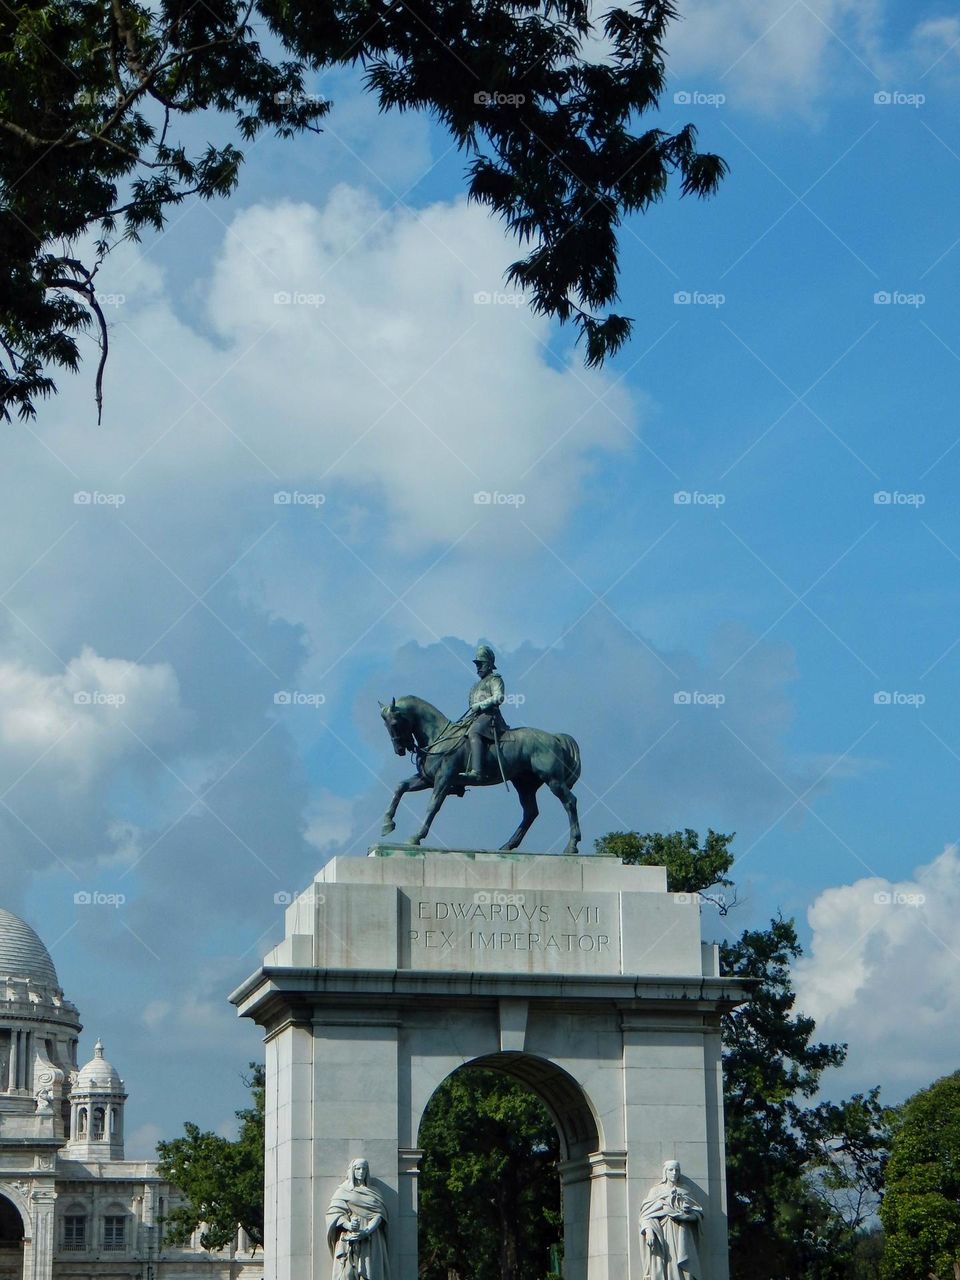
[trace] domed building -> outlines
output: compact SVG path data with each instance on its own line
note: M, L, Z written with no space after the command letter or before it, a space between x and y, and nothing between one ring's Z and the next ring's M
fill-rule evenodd
M0 908L0 1280L190 1280L202 1276L214 1280L262 1280L263 1252L252 1253L241 1231L232 1249L210 1254L199 1245L199 1231L187 1247L171 1247L163 1239L163 1219L178 1200L177 1190L158 1176L154 1163L124 1159L124 1109L127 1098L124 1082L98 1039L91 1060L78 1070L78 1045L82 1028L76 1006L65 998L51 957L37 933L20 918Z

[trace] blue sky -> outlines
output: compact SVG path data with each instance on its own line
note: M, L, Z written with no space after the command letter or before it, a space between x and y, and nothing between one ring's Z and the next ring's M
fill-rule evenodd
M672 197L622 232L623 311L637 320L633 342L601 372L585 371L570 334L533 317L502 283L516 250L495 223L462 201L462 159L425 119L381 117L349 76L316 82L336 103L323 138L255 145L232 201L178 210L164 235L117 253L101 274L113 328L104 426L95 427L91 364L29 425L3 435L7 525L0 660L5 905L27 916L50 946L64 986L129 1083L136 1155L189 1119L221 1129L244 1098L239 1071L260 1050L255 1029L236 1022L225 997L280 935L275 894L299 889L333 850L366 851L400 770L378 719L375 699L415 690L452 714L462 709L478 637L494 644L508 688L526 699L510 718L574 733L583 745L584 850L607 829L735 831L741 904L725 921L704 912L708 937L792 913L810 950L797 982L824 1035L851 1042L851 1059L830 1093L882 1083L891 1101L957 1064L956 791L960 744L954 713L960 652L957 399L960 21L944 7L844 0L692 3L674 37L664 125L693 121L732 169L717 199L701 204ZM513 797L475 794L437 819L438 843L498 844L515 825ZM527 847L558 851L564 827L549 798ZM75 904L78 890L123 895L121 906ZM475 505L478 489L521 495L523 504ZM309 694L308 705L277 706L278 690ZM422 803L401 809L400 833L414 829ZM919 1034L902 1046L907 1001ZM278 506L278 490L320 497Z

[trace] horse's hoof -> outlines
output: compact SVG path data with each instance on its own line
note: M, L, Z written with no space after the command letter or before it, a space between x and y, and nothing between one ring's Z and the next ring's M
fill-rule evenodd
M415 836L410 839L408 843L413 846L419 846L423 838L422 836Z
M381 835L386 836L393 832L396 828L396 823L389 821L383 824L381 831Z

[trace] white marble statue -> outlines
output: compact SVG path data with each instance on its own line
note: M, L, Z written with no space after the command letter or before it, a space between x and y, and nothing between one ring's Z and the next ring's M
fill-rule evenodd
M648 1191L640 1210L641 1259L643 1280L704 1280L698 1253L697 1238L703 1209L691 1196L683 1183L679 1163L673 1159L664 1163L662 1180Z
M337 1187L327 1212L327 1239L333 1258L332 1280L389 1280L389 1267L386 1243L387 1214L381 1194L368 1185L369 1166L365 1158L352 1161L345 1180Z

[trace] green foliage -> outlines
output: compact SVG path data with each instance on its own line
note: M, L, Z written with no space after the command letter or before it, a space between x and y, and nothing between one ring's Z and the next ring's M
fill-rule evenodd
M960 1071L939 1080L904 1103L896 1115L881 1218L886 1238L882 1272L885 1280L914 1280L931 1276L943 1280L952 1280L960 1260Z
M243 144L267 130L283 138L320 129L331 104L306 90L307 78L326 68L359 64L382 109L424 110L444 125L468 159L468 194L500 217L529 253L510 267L507 278L529 292L534 310L578 325L588 364L598 364L629 337L630 319L604 312L618 297L618 229L622 218L661 199L674 172L682 194L710 195L727 171L722 158L697 151L695 129L632 131L641 116L658 108L665 81L664 35L676 14L670 0L642 0L608 11L601 20L611 56L601 64L583 58L580 43L591 33L590 0L418 0L396 5L364 0L10 0L0 10L0 417L34 415L37 400L57 390L49 370L78 368L78 336L96 323L103 355L97 377L98 403L108 331L96 297L95 277L113 242L162 227L169 211L190 196L206 199L230 194L237 182L243 153L233 142L188 144L178 135L197 132L190 118L207 112L200 128L214 130L214 113L226 114ZM73 248L84 237L96 240L85 261Z
M796 1012L789 965L802 954L793 922L776 917L767 930L746 930L737 941L720 944L722 972L755 981L751 1000L725 1016L722 1027L731 1273L735 1280L769 1280L771 1274L825 1280L849 1276L863 1225L875 1209L881 1187L888 1134L877 1090L839 1103L808 1103L820 1089L823 1072L844 1062L847 1046L816 1041L814 1020Z
M616 832L606 834L595 841L596 855L616 857L627 865L666 866L669 892L695 894L714 887L729 888L733 883L726 875L735 860L728 848L735 834L725 835L709 830L702 846L697 832L688 829L667 834L656 833Z
M161 1176L176 1185L185 1201L170 1212L164 1224L164 1238L173 1243L184 1243L199 1226L204 1226L201 1242L204 1248L213 1250L229 1247L241 1226L256 1247L263 1244L263 1215L265 1070L262 1064L250 1063L252 1074L248 1082L253 1096L253 1105L236 1113L241 1123L238 1139L232 1141L187 1122L184 1137L158 1143L158 1170Z
M470 1280L542 1280L551 1271L551 1250L555 1251L562 1237L558 1164L559 1144L556 1128L544 1106L528 1088L496 1072L470 1067L449 1077L432 1097L420 1129L419 1144L425 1150L419 1190L421 1280L447 1280L451 1271Z

